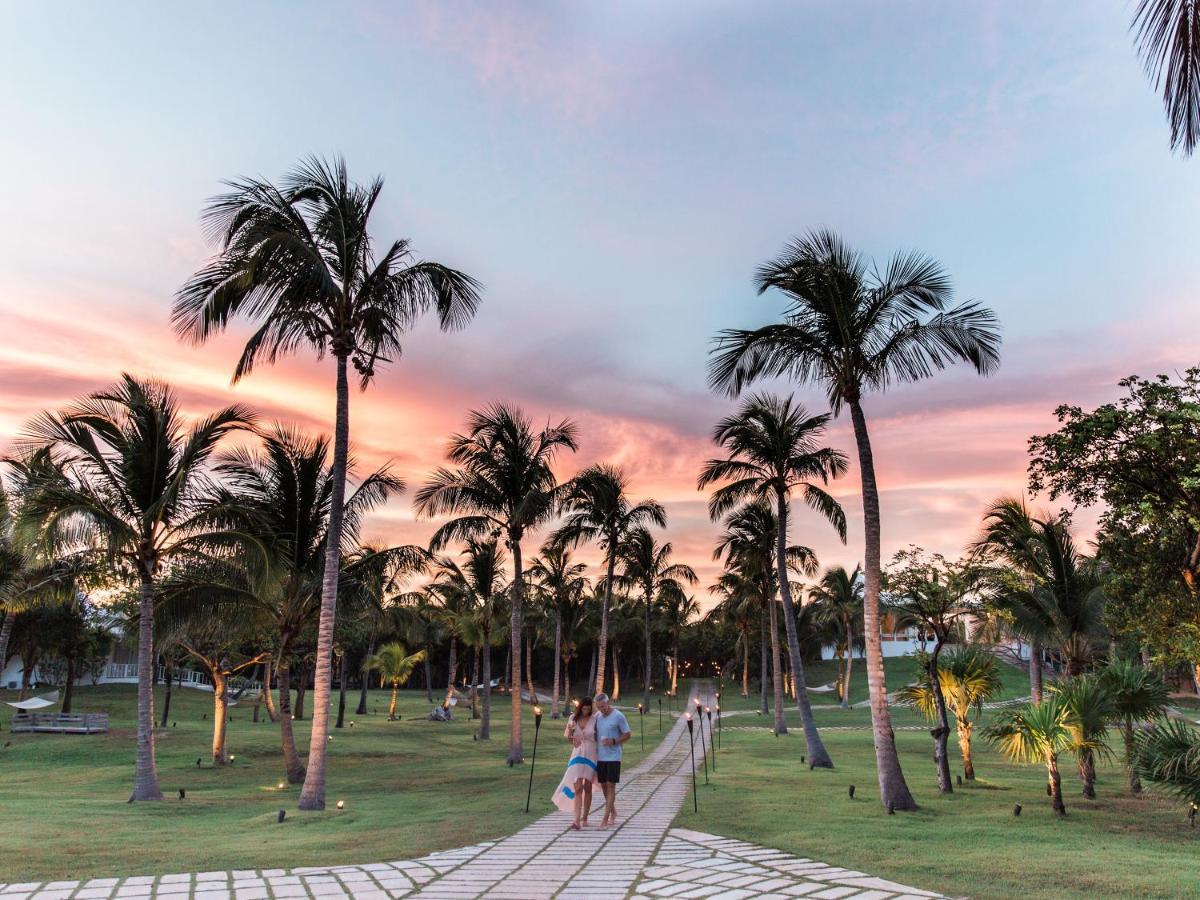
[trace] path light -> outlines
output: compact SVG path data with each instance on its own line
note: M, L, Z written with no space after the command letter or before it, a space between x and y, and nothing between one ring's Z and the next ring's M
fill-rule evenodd
M279 809L277 815L277 823L282 823L285 819L286 815L286 811L283 809Z
M281 781L277 784L277 790L282 790L286 789L286 785L285 782Z
M639 713L640 734L642 751L644 752L644 719L645 709L642 703L638 703L637 706Z
M717 721L717 745L719 749L721 747L722 725L719 703L716 707Z
M339 810L343 810L344 808L344 801L342 800L338 800L336 804L336 809Z
M229 762L232 764L235 760L236 756L231 754L229 758Z
M713 736L712 723L712 709L706 706L705 711L708 720L709 732L709 738L711 742ZM714 743L714 751L712 765L713 773L716 774L717 762L717 749Z
M849 799L853 800L855 796L855 791L856 789L854 784L850 784L848 790Z
M1014 817L1019 817L1021 813L1022 809L1022 805L1019 803L1014 804L1012 813Z
M186 790L182 788L178 790L178 797L181 801L186 799Z
M705 740L703 718L700 701L696 699L696 717L699 721L700 739L704 760L705 782L707 786L709 783L707 755L707 746Z
M527 800L525 812L529 812L533 779L536 762L536 754L538 739L542 717L542 709L538 706L534 706L535 724L535 738L533 748L528 789L527 790Z
M694 812L698 813L698 807L696 781L694 753L694 731L692 715L687 712L686 718L690 739L691 765L694 807Z

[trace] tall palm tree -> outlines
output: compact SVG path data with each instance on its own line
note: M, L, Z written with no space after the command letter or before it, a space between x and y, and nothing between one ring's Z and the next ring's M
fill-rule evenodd
M1058 755L1072 748L1072 713L1064 698L1060 695L1051 693L1041 703L1031 703L1001 711L996 719L984 731L985 738L1005 755L1017 762L1040 763L1046 765L1052 806L1058 815L1065 815L1066 810L1062 795Z
M566 546L551 540L542 545L539 556L532 561L529 569L530 577L536 579L547 596L551 608L554 625L554 655L553 682L551 698L551 719L558 719L560 714L560 693L561 665L563 653L563 617L564 605L587 590L588 581L584 574L587 564L575 562Z
M1134 762L1135 752L1134 723L1145 721L1155 721L1165 715L1169 694L1166 686L1160 678L1134 661L1113 657L1100 672L1112 702L1114 717L1121 726L1125 752L1125 763L1129 777L1131 794L1141 794L1142 787Z
M460 514L437 529L429 545L435 551L452 541L503 533L513 561L510 616L512 713L508 762L515 765L523 761L521 730L521 645L524 580L521 542L525 535L546 523L553 516L563 493L551 467L558 452L577 449L577 427L569 419L535 432L529 419L518 409L501 403L470 413L467 432L451 438L448 456L458 469L438 468L416 495L415 508L423 518Z
M1162 93L1164 106L1171 128L1171 150L1182 148L1184 155L1191 155L1200 141L1200 0L1138 0L1132 25L1138 50L1149 78Z
M471 319L479 303L478 284L465 274L435 262L414 261L410 242L399 238L377 253L369 231L370 218L383 188L381 177L364 186L350 180L344 160L327 161L310 156L276 185L261 179L242 178L226 183L230 190L209 200L203 219L219 250L216 257L192 276L176 294L172 319L180 337L202 344L240 315L261 324L248 341L234 371L234 382L249 374L262 357L270 363L303 347L335 357L336 371L332 511L328 528L317 643L313 715L307 773L299 804L301 810L323 809L334 630L349 440L348 366L352 363L365 390L380 364L400 357L401 339L427 311L435 311L443 331L460 327Z
M763 500L753 500L727 513L712 558L719 560L725 558L726 567L743 579L757 585L763 612L769 622L775 702L775 734L787 734L783 708L783 677L778 638L779 634L775 596L778 589L779 569L776 560L778 549L778 520L771 503ZM813 719L806 691L801 691L797 698L805 733L810 766L832 767ZM798 571L809 576L815 574L817 564L815 556L809 548L795 545L786 547L784 571Z
M569 482L563 501L565 520L552 539L557 543L575 546L587 541L596 541L605 554L604 598L601 609L597 669L595 687L596 694L604 690L608 636L608 624L617 560L621 543L632 529L653 524L664 528L666 524L666 510L655 500L632 503L628 496L628 478L618 467L597 463L585 469Z
M1002 690L997 657L977 647L967 646L942 656L938 668L940 685L945 705L955 718L965 779L974 781L975 773L972 746L973 722L971 716L980 714L984 704ZM931 685L922 681L897 691L897 701L913 707L931 721L939 719L939 711Z
M856 567L853 573L848 573L844 567L836 566L827 569L818 583L810 589L810 596L818 622L831 629L836 637L836 651L838 655L840 705L848 709L854 648L863 644L863 597L864 591L860 568ZM845 658L844 667L842 663L843 654Z
M864 510L864 609L868 683L882 804L896 810L916 809L899 764L887 702L880 629L881 531L878 489L863 400L865 392L885 390L896 383L917 382L956 362L967 361L982 375L998 366L999 337L994 313L972 302L947 308L951 297L950 281L936 261L917 253L898 253L879 271L830 231L816 231L791 243L780 257L763 265L756 276L759 294L775 288L788 299L782 322L751 330L728 329L717 336L709 383L733 396L758 378L787 375L800 382L823 384L834 414L849 406L858 450Z
M21 504L18 528L37 535L48 546L91 547L104 553L120 575L132 577L138 586L138 686L137 743L133 800L162 800L156 768L153 705L153 636L156 583L161 571L179 556L215 546L248 543L246 536L225 527L229 511L214 495L206 467L222 439L230 433L253 427L253 417L244 407L230 406L187 427L172 391L164 384L124 376L115 386L84 397L61 413L45 413L29 426L26 444L54 462L35 471Z
M742 649L742 683L741 696L749 697L749 649L750 637L753 632L759 604L758 593L753 583L734 572L726 571L718 579L716 583L708 588L710 592L722 598L705 616L705 620L730 625L738 636Z
M797 613L791 592L787 553L791 495L796 490L807 505L833 524L843 542L846 534L845 515L839 503L814 481L824 484L846 472L847 462L843 453L820 445L829 415L810 416L789 398L781 399L764 394L750 396L735 414L719 422L714 432L714 440L729 452L727 458L707 461L697 482L700 488L724 482L710 497L709 512L714 520L750 498L773 504L777 525L775 530L777 582L783 604L790 664L799 709L804 723L810 764L817 767L833 767L813 722L796 622Z
M675 695L677 688L679 647L682 633L692 619L699 614L699 605L691 595L673 593L665 597L662 612L664 629L671 643L673 664L672 675L671 694Z
M420 650L410 655L400 642L390 642L382 646L377 653L368 656L363 663L363 673L375 672L392 687L389 708L389 721L395 721L399 687L408 681L416 667L425 658L425 650Z
M649 709L653 667L651 615L656 597L685 593L684 585L694 585L698 580L692 568L685 564L672 563L673 546L670 542L658 543L646 527L637 526L627 532L618 549L618 557L622 569L617 583L626 589L639 591L642 599L644 618L643 632L645 653L644 662L643 708Z

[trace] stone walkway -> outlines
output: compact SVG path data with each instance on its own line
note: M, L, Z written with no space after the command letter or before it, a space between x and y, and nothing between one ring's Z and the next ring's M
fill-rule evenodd
M672 897L729 900L756 897L856 898L862 900L940 896L735 840L670 827L691 788L691 759L686 722L680 717L654 751L624 776L616 801L621 823L615 828L571 831L569 815L555 811L505 839L397 862L327 867L231 871L0 885L0 900L119 900L123 898L161 898L165 900L268 900L272 898L355 898L359 900L391 900L395 898L477 898L622 900L629 897ZM597 798L592 814L599 817L601 805Z

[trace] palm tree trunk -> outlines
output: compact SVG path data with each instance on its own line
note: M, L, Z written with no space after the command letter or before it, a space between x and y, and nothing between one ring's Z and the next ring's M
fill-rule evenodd
M777 736L788 733L784 716L784 699L783 676L781 662L781 656L778 638L778 627L776 605L772 600L770 604L770 630L772 653L772 669L774 693L774 732Z
M339 695L338 710L335 727L339 729L344 727L346 704L347 655L344 649L340 657L339 674Z
M896 749L887 697L880 625L881 549L881 527L878 492L867 424L860 403L855 399L849 402L859 457L864 513L865 553L864 624L867 674L878 777L883 807L898 811L915 810L917 805L905 781Z
M614 702L619 701L620 695L619 649L615 643L612 648L612 676L613 688L611 698Z
M1034 703L1041 703L1043 696L1043 681L1042 648L1040 642L1032 642L1030 649L1030 680L1031 696Z
M424 662L424 682L427 702L432 703L432 695L431 664L429 658L429 654L427 651ZM365 708L365 702L367 686L367 681L364 675L363 690L363 704Z
M534 685L532 675L532 656L534 639L534 635L531 634L525 644L525 668L526 682L531 704L536 704L539 702Z
M748 631L743 631L742 636L743 661L742 674L742 688L741 695L748 698L749 692L749 635Z
M1065 815L1066 809L1063 800L1061 785L1061 779L1056 757L1050 756L1047 761L1050 789L1051 787L1052 808L1060 815Z
M1129 777L1130 791L1132 795L1137 796L1141 794L1142 790L1140 779L1133 766L1133 762L1135 749L1132 719L1126 719L1122 725L1122 729L1125 751L1125 763Z
M140 578L138 661L138 684L137 727L134 787L130 801L163 800L158 780L156 765L153 704L153 680L155 657L153 645L154 586L149 567L143 562Z
M228 716L227 707L227 680L222 672L219 661L209 662L209 673L213 683L213 720L212 761L215 766L223 766L228 764L228 758L226 746L226 740Z
M935 764L937 772L939 791L943 793L952 793L953 789L948 760L948 741L949 727L945 699L940 682L938 663L944 640L939 633L927 666L927 675L933 695L937 714L936 728L932 732L935 742Z
M294 712L294 719L298 721L304 720L305 716L305 710L304 703L308 687L307 681L308 667L306 663L302 661L299 666L298 682L296 688L296 694Z
M590 666L588 681L588 686L594 686L596 682L598 644L593 644L593 649Z
M269 659L264 664L264 673L262 687L263 696L268 715L271 722L277 722L279 719L278 711L275 705L271 688L271 683L273 679L273 665Z
M507 762L511 765L523 763L523 753L521 723L522 701L520 686L521 685L523 590L523 573L521 549L519 535L515 535L510 532L509 541L513 559L513 568L514 576L512 586L510 639L511 643L511 695L510 699L511 711L510 745Z
M768 617L764 609L759 617L760 623L760 714L765 715L769 713L768 690L768 679L770 674L769 655Z
M469 688L471 712L471 720L479 718L478 703L478 683L480 664L481 648L477 647L472 664L472 668L471 683Z
M598 640L598 663L595 678L595 685L594 694L598 694L604 691L606 657L608 641L609 617L615 573L616 538L610 535L608 542L607 579L601 613L601 625Z
M491 687L491 649L490 630L485 630L483 636L483 649L481 665L482 671L483 694L482 699L482 713L478 740L490 740Z
M395 721L395 714L398 698L398 693L399 681L393 678L390 699L388 721Z
M457 668L457 637L451 634L449 645L447 684L445 703L448 707L449 701L453 695L453 690L454 680Z
M65 714L71 712L73 700L73 692L75 679L76 663L74 657L68 657L66 661L66 680L63 698L60 711Z
M15 617L15 613L11 612L6 612L0 625L0 673L4 670L7 659L8 647Z
M1089 749L1084 751L1078 763L1083 797L1090 799L1096 799L1095 784L1096 773L1094 752Z
M314 681L313 714L306 776L299 800L299 808L303 810L321 810L325 808L326 762L332 671L332 656L338 589L347 468L349 424L347 365L347 349L338 348L334 445L331 475L332 484L323 576Z
M561 642L562 634L561 605L555 605L555 629L554 652L553 684L551 702L551 719L558 719L560 715L560 692L561 664Z
M965 780L975 780L975 774L971 742L973 726L968 720L958 720L957 727L961 754L962 756Z
M845 671L844 674L844 680L841 686L841 693L842 695L841 704L843 708L849 708L850 704L849 699L849 695L851 684L853 653L853 647L852 645L847 648Z
M166 728L168 719L172 696L172 685L173 665L164 665L165 673L165 696L162 717L160 727Z
M679 638L677 632L674 638L671 676L672 680L672 685L671 692L673 697L677 693L679 668Z
M279 719L281 739L281 746L284 758L286 778L289 784L302 783L306 778L306 770L299 757L296 746L294 734L291 707L290 664L283 661L285 653L290 649L285 645L282 649L280 662L277 667L277 676L279 696Z
M366 715L368 703L369 673L363 671L362 676L359 700L356 710L356 715ZM369 637L367 652L366 656L369 658L374 655L376 644L376 635L373 629ZM425 665L428 667L428 658L426 657ZM428 689L428 677L425 683Z
M776 539L777 569L784 609L785 624L795 698L799 709L806 741L809 768L833 768L833 763L822 741L814 719L808 694L804 667L800 649L796 616L789 580L786 553L788 516L789 512L787 496L782 490L776 490L778 524Z
M644 626L645 648L645 665L643 695L643 709L650 710L650 692L652 680L652 668L653 664L652 655L651 620L652 595L648 590L645 594Z

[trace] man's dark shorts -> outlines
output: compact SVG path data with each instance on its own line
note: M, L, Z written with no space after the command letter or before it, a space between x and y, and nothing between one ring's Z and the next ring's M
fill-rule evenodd
M599 761L597 764L597 779L600 784L618 784L620 780L621 761Z

